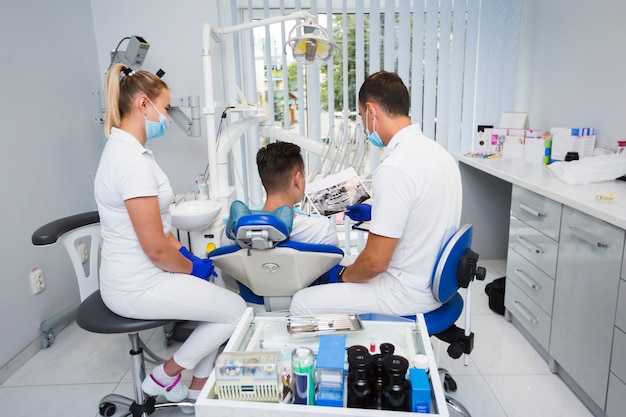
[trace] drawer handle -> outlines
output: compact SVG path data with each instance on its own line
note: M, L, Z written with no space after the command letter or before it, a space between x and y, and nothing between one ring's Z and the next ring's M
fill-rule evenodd
M528 239L522 236L518 236L517 239L522 245L532 252L539 254L541 254L546 253L544 249L536 245Z
M541 212L538 210L524 203L520 202L519 205L520 209L521 209L534 216L540 218L547 217L546 213Z
M534 325L538 323L539 321L531 312L527 310L519 300L514 300L514 304L522 316L529 322Z
M601 239L589 232L574 226L569 226L571 233L576 237L586 242L592 246L595 247L606 249L609 247L609 244L601 240Z
M541 286L535 281L524 271L520 269L516 268L515 270L516 274L520 279L523 282L529 287L534 290L540 290Z

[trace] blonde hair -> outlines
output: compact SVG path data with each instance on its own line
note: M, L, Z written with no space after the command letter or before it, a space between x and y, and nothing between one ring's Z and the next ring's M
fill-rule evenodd
M168 88L166 83L154 74L147 71L141 70L133 71L124 64L118 63L111 67L108 71L105 78L106 110L104 123L105 135L108 138L113 127L119 127L124 116L131 111L131 101L139 94L145 94L152 100L156 99L163 90Z

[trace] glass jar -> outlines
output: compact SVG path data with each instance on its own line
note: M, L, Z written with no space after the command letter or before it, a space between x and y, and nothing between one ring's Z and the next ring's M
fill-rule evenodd
M368 377L371 369L372 359L369 352L357 352L352 354L349 358L348 390L347 395L347 407L352 408L372 408L372 386Z
M411 411L410 403L411 395L410 382L406 379L406 375L409 365L408 360L403 357L396 355L388 355L383 360L386 375L386 379L383 394L383 409L401 411Z

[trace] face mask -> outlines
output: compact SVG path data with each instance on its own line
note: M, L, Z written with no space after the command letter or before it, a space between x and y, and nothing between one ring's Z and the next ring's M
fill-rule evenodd
M367 109L366 112L366 135L370 143L377 147L383 147L385 146L377 131L375 129L375 125L376 119L374 119L374 121L373 132L370 133L368 126L369 113L369 109Z
M146 116L144 113L145 122L146 134L147 139L153 139L162 136L165 132L169 126L169 122L165 115L159 112L155 105L149 100L152 105L159 115L159 121L157 122L149 121Z

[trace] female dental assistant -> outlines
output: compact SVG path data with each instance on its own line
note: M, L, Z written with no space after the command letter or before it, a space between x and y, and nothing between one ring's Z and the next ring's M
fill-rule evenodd
M173 402L189 399L195 400L209 375L219 346L229 338L246 307L245 302L236 294L210 282L211 275L216 275L210 260L196 257L188 252L171 232L171 217L169 208L174 196L169 180L157 163L152 152L145 147L147 140L162 136L169 124L167 113L170 103L170 96L166 84L156 75L143 70L134 71L122 64L116 64L107 73L105 83L107 98L105 133L108 139L102 154L95 179L95 196L100 217L102 244L100 278L100 290L105 304L116 314L130 318L187 320L200 322L188 338L165 364L155 367L142 383L142 388L149 396L162 395ZM182 369L193 369L193 378L189 387L180 382Z

